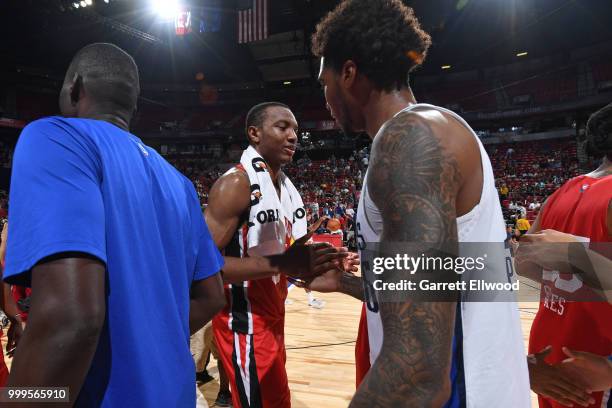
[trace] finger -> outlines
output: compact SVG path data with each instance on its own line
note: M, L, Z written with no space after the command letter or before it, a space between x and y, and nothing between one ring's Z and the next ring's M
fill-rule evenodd
M326 248L324 247L330 248L334 248L327 242L318 242L311 244L309 247L315 250L317 250L320 248Z
M328 254L320 256L315 259L315 265L336 260L340 260L345 257L346 257L346 254L340 253L331 253L333 254Z
M328 244L328 246L323 246L311 248L313 250L314 254L329 253L333 253L338 252L337 249Z
M541 394L544 396L552 399L556 401L562 405L569 407L573 407L574 405L572 401L566 398L560 393L553 390L547 390L547 392Z
M326 262L316 266L312 271L316 274L320 274L324 273L328 271L337 269L337 266L332 262Z
M537 359L543 359L547 356L552 352L552 345L549 345L547 346L539 352L534 354L534 357Z
M570 349L566 347L562 347L563 352L569 357L573 359L584 359L589 357L590 353L573 350Z
M578 387L571 382L566 380L565 377L558 377L556 384L559 388L562 396L579 404L583 406L587 406L595 401L591 396L586 393L586 391Z

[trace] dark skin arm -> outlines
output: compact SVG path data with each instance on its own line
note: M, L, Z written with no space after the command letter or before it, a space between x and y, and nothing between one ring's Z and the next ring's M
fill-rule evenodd
M222 279L218 273L205 279L193 282L190 293L190 312L189 316L190 334L193 334L203 327L224 307L226 302L224 296Z
M12 357L21 337L23 332L22 325L23 322L20 316L19 317L20 312L11 293L10 285L2 283L2 290L0 290L0 305L11 322L11 325L7 332L7 341L6 348L7 356ZM4 265L4 263L6 252L8 232L8 222L6 222L3 227L1 236L0 251L0 259ZM2 278L3 270L0 273L0 278Z
M42 386L49 387L68 387L71 402L76 400L92 361L104 323L106 312L105 279L106 271L104 263L85 254L73 253L65 253L43 260L32 269L32 289L31 306L28 324L15 355L7 386L14 387Z
M233 283L269 277L283 273L298 278L317 275L333 268L336 260L346 256L346 253L341 253L325 243L306 246L300 245L294 245L283 254L263 257L250 254L247 258L225 256L225 264L223 268L223 278L225 282ZM244 171L235 170L221 177L213 186L209 195L209 202L205 215L208 227L215 243L220 250L224 250L231 240L243 215L249 209L251 192L248 177Z
M372 149L367 188L373 200L381 212L383 220L383 231L381 237L381 252L387 254L394 251L386 246L393 242L429 243L436 246L457 241L455 201L460 182L458 165L453 159L453 155L442 146L440 138L420 115L413 113L397 115L376 137ZM379 303L384 338L380 354L352 400L350 407L438 407L446 402L450 394L450 361L456 302L442 302L398 301ZM401 278L413 279L408 273L397 272Z
M305 283L295 282L296 285L310 290L324 293L335 292L343 293L363 302L365 299L362 278L351 273L356 271L359 264L359 257L355 254L351 254L344 262L342 268L338 268L329 271Z

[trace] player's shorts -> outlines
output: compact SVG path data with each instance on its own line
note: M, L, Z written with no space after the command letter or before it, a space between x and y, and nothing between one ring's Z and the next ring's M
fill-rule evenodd
M213 323L213 330L220 358L229 378L234 408L287 408L291 406L290 394L285 366L286 360L286 353L284 341L284 321L279 322L276 326L254 334L244 334L231 331L227 326L214 318Z

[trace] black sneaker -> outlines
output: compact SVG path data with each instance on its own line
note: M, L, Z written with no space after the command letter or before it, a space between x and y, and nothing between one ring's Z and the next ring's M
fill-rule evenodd
M214 403L216 407L232 407L232 399L231 392L229 391L219 391L219 392L216 399Z
M214 380L214 377L213 377L205 370L201 372L196 372L196 382L198 383L205 384L209 382Z

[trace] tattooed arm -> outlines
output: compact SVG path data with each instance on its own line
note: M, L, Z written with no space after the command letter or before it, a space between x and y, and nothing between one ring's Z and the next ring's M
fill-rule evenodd
M456 245L457 238L455 201L460 184L459 165L424 118L418 113L403 113L392 120L376 137L373 144L367 186L370 196L381 212L384 221L379 252L389 255L394 251L394 242L425 244L431 248L439 248L446 244ZM430 407L443 405L449 399L451 350L456 302L442 302L399 301L401 302L379 302L383 331L383 342L380 354L355 395L350 407ZM397 278L413 280L409 272L394 271ZM408 256L419 256L415 252Z

